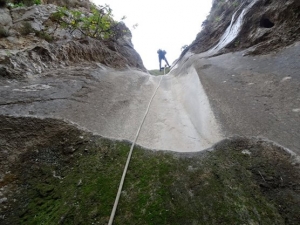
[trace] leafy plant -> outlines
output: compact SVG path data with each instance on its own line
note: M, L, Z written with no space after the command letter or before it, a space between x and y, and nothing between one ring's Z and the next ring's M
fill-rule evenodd
M15 1L10 1L9 6L13 8L28 6L31 6L35 4L35 5L39 5L43 3L42 2L41 0L13 0Z
M15 3L17 4L12 3L8 3L8 5L12 8L24 7L25 6L24 3L20 2L21 3Z
M92 7L90 15L85 15L81 12L77 10L69 10L65 7L58 8L58 11L52 14L51 17L52 20L57 22L64 28L69 28L71 35L75 30L79 30L83 35L102 40L115 39L126 32L128 32L128 30L121 29L122 26L117 22L113 20L112 15L112 9L107 5L104 6Z

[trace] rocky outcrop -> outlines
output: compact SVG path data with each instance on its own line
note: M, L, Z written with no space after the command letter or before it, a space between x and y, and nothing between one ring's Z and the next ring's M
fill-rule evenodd
M1 9L4 13L0 16L4 18L1 25L6 28L11 35L1 39L0 60L0 77L14 78L27 77L42 73L54 68L62 68L74 64L92 64L99 63L111 67L119 69L130 67L134 67L141 70L146 71L140 56L135 50L131 42L131 34L127 27L123 24L118 25L129 31L125 35L121 35L115 40L103 41L84 36L78 31L70 32L52 20L51 16L57 9L56 5L37 5L29 7L23 7L9 10L7 9Z
M210 14L202 24L203 29L197 36L194 42L187 48L185 52L189 50L195 54L207 51L214 48L220 48L213 54L218 54L250 48L247 54L265 54L280 48L291 44L300 39L299 35L300 29L300 2L296 0L280 1L282 0L230 0L224 1L218 0L214 0Z
M5 66L1 69L6 72L1 76L10 78L23 77L29 77L46 71L55 68L63 68L75 64L100 63L107 66L119 69L125 68L129 66L143 69L143 65L141 59L133 49L126 46L118 45L118 43L111 43L114 47L115 51L109 49L107 45L100 41L88 37L78 40L63 40L51 43L44 41L27 49L10 53L7 49L2 58L2 62Z
M12 26L12 19L8 9L4 8L0 8L0 26L5 27L3 28L8 28Z

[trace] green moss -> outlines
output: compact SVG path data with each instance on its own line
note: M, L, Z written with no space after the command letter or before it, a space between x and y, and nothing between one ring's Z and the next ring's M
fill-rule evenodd
M165 74L169 73L170 69L170 67L167 67L165 71L164 70L163 68L162 71L158 70L149 70L148 72L152 75L164 75L165 72Z
M275 185L276 181L265 183L260 174L266 178L282 176L288 184L290 179L295 181L295 177L286 178L286 173L291 167L288 161L288 155L282 152L274 157L279 150L260 145L256 146L243 140L223 142L212 152L182 155L170 152L150 151L139 148L135 148L124 186L114 223L123 225L130 224L256 224L284 224L288 219L290 224L296 224L299 207L295 206L289 210L287 206L284 212L277 207L287 201L285 196L271 194L271 189L263 189L261 184ZM97 137L87 136L86 141L76 142L77 150L71 154L66 154L64 149L58 150L61 146L55 146L45 149L40 149L38 153L27 153L26 159L34 159L38 162L33 168L25 159L22 171L28 177L22 181L27 188L22 191L21 206L18 214L21 224L107 224L130 146L129 143L110 141ZM296 195L294 191L290 196L290 200L286 204L292 203L297 205ZM45 160L45 150L49 156L57 160ZM242 154L243 149L249 149L252 155ZM64 143L69 148L72 143Z

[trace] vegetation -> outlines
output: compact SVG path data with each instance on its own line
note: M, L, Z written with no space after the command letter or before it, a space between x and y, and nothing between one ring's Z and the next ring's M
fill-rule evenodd
M42 39L46 40L48 42L52 42L54 39L53 35L50 34L44 31L35 31L36 36L37 36Z
M119 23L113 20L112 15L112 9L108 5L104 5L106 6L92 7L90 15L84 15L81 11L75 10L70 10L65 7L60 7L57 12L53 13L51 17L52 20L57 22L63 27L69 29L71 34L76 30L78 30L85 36L87 36L101 40L116 39L123 35L125 33L130 31Z
M3 7L8 6L12 8L22 7L27 6L38 5L42 4L41 0L0 0L0 7Z
M228 141L219 146L214 152L190 155L189 157L183 155L165 152L154 152L136 148L129 169L114 224L261 224L289 224L298 224L300 206L295 184L299 178L288 170L293 168L287 161L289 155L257 145L253 145L241 139L233 142ZM20 224L107 224L123 169L130 146L128 143L114 142L99 138L92 138L89 144L77 145L77 151L70 157L66 153L61 153L55 146L42 148L37 151L29 152L23 156L23 163L21 174L23 185L26 189L21 192L22 203L19 208ZM295 189L285 192L286 188L294 186ZM32 158L37 163L32 167ZM288 201L284 198L289 195ZM7 177L11 180L16 178Z
M65 7L59 7L57 11L50 16L51 20L58 23L59 26L68 30L71 34L75 31L80 31L82 35L87 36L101 40L115 40L127 33L130 33L129 29L121 22L115 21L112 16L112 9L108 5L95 7L97 6L93 5L91 6L90 13L86 14L78 10L72 9L67 9L68 5ZM46 40L47 41L53 41L53 36L48 33L44 31L35 31L31 26L29 22L24 22L19 30L22 35L27 35L31 33L36 33L37 36ZM41 0L0 0L0 7L9 3L10 7L14 8L16 7L29 6L35 4L41 4ZM5 37L8 33L6 33L3 28L0 32L1 32L1 37ZM132 28L136 28L139 24L135 24ZM127 17L123 17L124 20Z
M52 42L54 39L53 35L50 34L45 31L40 31L36 30L31 26L30 22L23 22L22 25L19 30L22 35L26 35L24 36L31 34L29 33L33 33L38 37L47 41L48 42Z
M38 5L42 3L41 0L7 0L7 3L10 3L11 7L16 8L16 7L31 6L35 4Z
M281 224L299 224L300 216L300 183L299 164L292 164L290 155L281 148L260 140L251 140L243 138L236 138L220 142L213 150L196 153L175 153L163 151L151 151L136 147L134 150L122 193L114 224L173 224ZM2 140L1 147L13 155L19 147L25 148L17 161L12 164L5 161L1 163L10 166L9 171L0 181L0 187L11 186L11 196L6 204L0 204L3 216L0 220L0 224L107 224L130 146L127 142L112 141L81 131L70 125L51 119L39 119L27 118L19 119L2 117L2 129L6 133L0 133ZM10 118L9 127L5 122Z
M10 34L8 30L2 26L0 26L0 38L4 38L10 36Z
M160 72L160 70L149 70L148 72L152 75L163 75L169 73L171 68L170 67L166 67L166 68L165 72L163 68Z
M34 30L29 22L23 22L22 25L19 30L22 35L27 35L31 33L35 33L35 30Z

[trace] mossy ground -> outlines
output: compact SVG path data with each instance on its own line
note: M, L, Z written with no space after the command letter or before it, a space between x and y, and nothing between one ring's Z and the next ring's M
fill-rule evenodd
M205 151L201 153L179 153L145 150L136 146L131 161L115 219L114 224L233 224L299 224L300 216L300 180L298 164L291 164L291 156L280 148L266 142L241 138L224 141L215 146L214 151ZM63 135L52 137L52 145L42 146L26 151L20 158L20 162L12 168L12 174L17 177L12 180L17 180L18 188L14 196L16 200L15 204L10 211L5 212L6 217L0 224L107 224L130 146L127 142L110 141L90 134L73 131Z
M155 76L160 75L164 75L168 73L169 73L169 72L171 68L170 67L166 67L165 72L163 68L160 72L160 70L149 70L148 72L152 75L157 75Z

